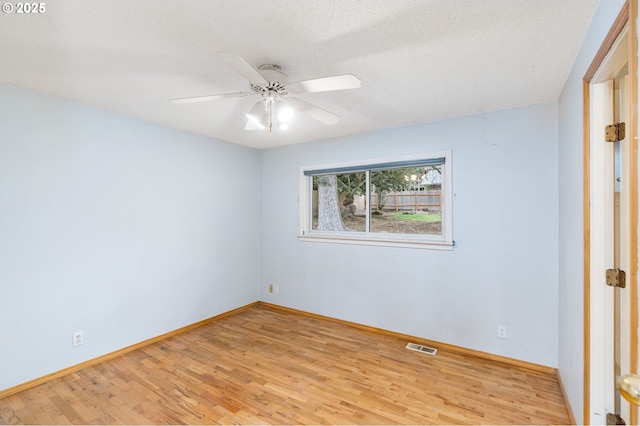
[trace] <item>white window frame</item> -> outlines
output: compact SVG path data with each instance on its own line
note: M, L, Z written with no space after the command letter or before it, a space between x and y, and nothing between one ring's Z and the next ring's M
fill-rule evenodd
M452 203L453 199L452 180L452 151L443 151L398 157L349 162L320 165L304 166L300 168L299 195L299 232L298 239L302 241L396 247L444 250L452 250L454 246L452 223ZM441 188L442 218L442 235L397 234L387 233L336 231L322 231L312 230L311 217L312 176L306 176L305 172L328 169L338 169L363 166L371 166L384 163L433 159L436 158L445 158L442 168Z

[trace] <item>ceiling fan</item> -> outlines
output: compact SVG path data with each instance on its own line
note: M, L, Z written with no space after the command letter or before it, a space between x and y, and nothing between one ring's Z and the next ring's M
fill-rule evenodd
M240 56L224 53L219 53L215 55L220 58L237 72L249 81L249 91L171 99L171 103L178 104L200 102L228 98L255 96L262 97L247 114L247 122L244 129L250 131L261 129L268 129L270 133L275 125L284 130L296 113L301 113L327 125L331 125L339 122L339 116L303 100L289 95L360 88L361 80L353 74L347 74L288 83L288 75L281 72L281 66L273 64L266 64L259 66L257 70L252 67Z

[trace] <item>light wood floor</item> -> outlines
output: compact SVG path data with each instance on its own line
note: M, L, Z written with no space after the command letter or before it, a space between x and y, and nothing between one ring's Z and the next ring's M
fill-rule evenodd
M569 418L556 376L441 350L435 357L405 349L406 340L325 320L259 305L198 328L0 400L0 424L265 424L568 424Z

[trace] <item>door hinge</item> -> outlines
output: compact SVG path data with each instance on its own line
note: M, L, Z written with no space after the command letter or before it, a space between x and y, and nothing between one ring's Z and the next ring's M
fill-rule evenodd
M608 142L615 142L623 140L625 137L625 122L620 122L622 123L617 123L609 125L605 127L605 140Z
M626 275L624 271L619 269L606 269L606 284L609 286L621 288L625 288L626 284Z
M606 424L609 425L626 425L626 423L619 415L610 413L607 413L607 417Z

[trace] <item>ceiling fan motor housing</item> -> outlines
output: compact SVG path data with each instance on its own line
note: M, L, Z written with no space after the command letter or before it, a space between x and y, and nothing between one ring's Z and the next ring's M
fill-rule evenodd
M286 96L288 93L286 89L286 84L288 81L288 76L280 71L281 69L280 65L270 64L264 64L258 67L260 75L267 81L267 85L263 85L251 82L250 83L250 87L253 92L261 95L265 102L273 103L273 102L277 101L279 96Z
M285 84L278 81L268 81L268 85L264 86L254 83L250 83L250 87L253 92L260 94L264 96L269 96L286 95L288 94L286 88Z

